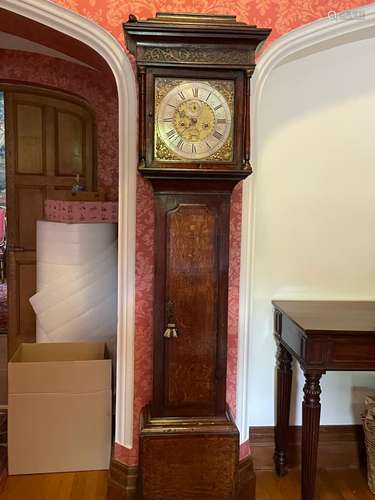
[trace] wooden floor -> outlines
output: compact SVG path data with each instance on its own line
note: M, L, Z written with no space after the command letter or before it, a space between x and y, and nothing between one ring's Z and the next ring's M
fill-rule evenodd
M0 500L106 500L106 490L107 472L98 471L98 472L52 474L8 477L0 496ZM334 471L320 470L318 479L316 500L374 500L374 496L369 491L365 480L361 472L357 470ZM256 500L300 500L299 491L299 474L296 470L281 479L277 478L273 472L262 472L257 474L257 493Z
M374 500L374 497L369 490L367 485L367 481L362 472L356 469L344 470L323 470L319 470L316 486L316 491L315 500ZM296 470L295 469L282 478L278 478L273 472L262 472L257 474L257 489L256 500L300 500L300 473Z
M94 471L92 472L51 474L36 475L14 476L8 477L0 494L0 500L106 500L107 477L108 471Z

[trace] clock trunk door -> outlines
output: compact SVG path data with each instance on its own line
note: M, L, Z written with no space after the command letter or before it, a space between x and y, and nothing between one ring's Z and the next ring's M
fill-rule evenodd
M157 214L156 229L159 252L157 256L155 289L158 312L155 333L156 352L155 357L154 386L155 398L153 411L154 415L169 416L213 415L225 412L226 344L227 320L220 311L226 311L227 295L228 240L222 236L228 233L222 227L228 225L229 197L215 194L190 194L168 195L157 195Z

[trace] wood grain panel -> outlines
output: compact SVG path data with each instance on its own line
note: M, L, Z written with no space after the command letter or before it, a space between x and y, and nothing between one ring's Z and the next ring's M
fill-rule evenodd
M375 357L375 344L373 341L374 336L369 336L367 340L362 339L358 340L354 336L347 339L341 339L333 343L331 349L331 356L332 364L348 363L349 362L353 364L357 362L362 363L374 363Z
M20 342L35 342L35 315L28 299L35 293L36 287L36 268L35 264L36 258L36 252L9 252L7 261L8 267L8 281L14 285L8 288L8 299L9 311L13 312L9 316L9 332L13 332L8 337L8 345L9 353L13 353Z
M141 422L139 498L143 500L232 500L237 499L238 484L239 448L239 433L228 411L224 417L203 417L199 418L183 417L178 417L171 419L151 417L148 406L142 410Z
M19 325L20 333L24 342L34 342L35 320L35 314L28 299L35 293L36 287L36 268L33 262L27 262L18 261L17 271L19 278L19 292L18 296L19 304L19 316L20 320Z
M8 360L7 355L8 349L7 342L8 340L7 335L0 334L0 405L7 405L8 401L7 380L7 376ZM1 422L1 417L0 420Z
M28 174L42 174L44 170L44 158L43 151L44 147L43 132L43 109L39 106L18 103L16 106L17 122L16 136L17 150L17 173Z
M237 450L235 441L232 437L218 436L207 437L205 436L196 437L156 438L145 439L143 447L145 475L143 477L143 500L194 500L198 499L213 500L233 500L235 492L233 488L236 484L235 475L237 468L236 454Z
M139 494L137 497L136 486L141 479L138 475L138 467L134 466L128 466L112 458L110 468L110 472L108 480L107 500L139 500ZM256 479L254 471L252 458L249 456L239 462L237 478L238 486L236 500L255 500L255 493Z
M170 406L199 403L211 404L215 397L215 387L214 383L215 371L217 328L215 318L215 312L217 305L217 280L215 250L216 244L216 223L215 216L207 206L180 204L176 209L169 212L167 216L167 301L173 309L172 315L176 321L179 337L166 342L166 402Z
M18 232L19 236L18 241L19 246L27 250L36 250L36 222L43 219L44 210L45 190L43 186L20 186L17 192L17 200Z
M156 255L155 272L154 379L154 395L152 410L153 416L176 416L225 415L227 323L227 281L229 240L228 235L230 194L221 192L199 192L174 193L170 187L166 192L162 182L157 188L161 192L156 194ZM165 338L163 334L170 323L177 325L178 337ZM189 183L185 185L189 192Z
M57 114L58 140L58 174L71 176L76 174L85 175L85 170L84 158L85 144L84 145L85 138L84 123L80 117L66 112L59 111Z

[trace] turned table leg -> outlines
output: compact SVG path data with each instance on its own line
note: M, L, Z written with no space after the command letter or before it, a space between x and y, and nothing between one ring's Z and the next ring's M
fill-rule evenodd
M288 442L289 426L290 404L292 377L292 357L288 351L279 343L277 355L277 412L276 419L275 442L275 450L274 459L276 471L279 476L286 474L286 458Z
M322 373L316 372L313 373L305 372L305 378L302 423L302 477L301 500L313 500L314 496L317 464L317 457L319 437L320 415L321 411L320 396L321 392L320 381Z

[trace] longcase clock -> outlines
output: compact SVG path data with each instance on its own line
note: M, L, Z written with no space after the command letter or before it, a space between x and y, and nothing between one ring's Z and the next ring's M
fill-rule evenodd
M226 403L229 227L231 192L236 184L250 174L250 81L255 65L255 48L268 37L270 30L237 22L235 17L158 13L155 18L140 22L132 15L124 26L128 49L136 57L139 85L139 171L153 184L156 220L155 229L154 333L153 400L143 410L141 420L139 498L147 500L226 500L251 498L251 492L241 487L239 479L239 434Z

